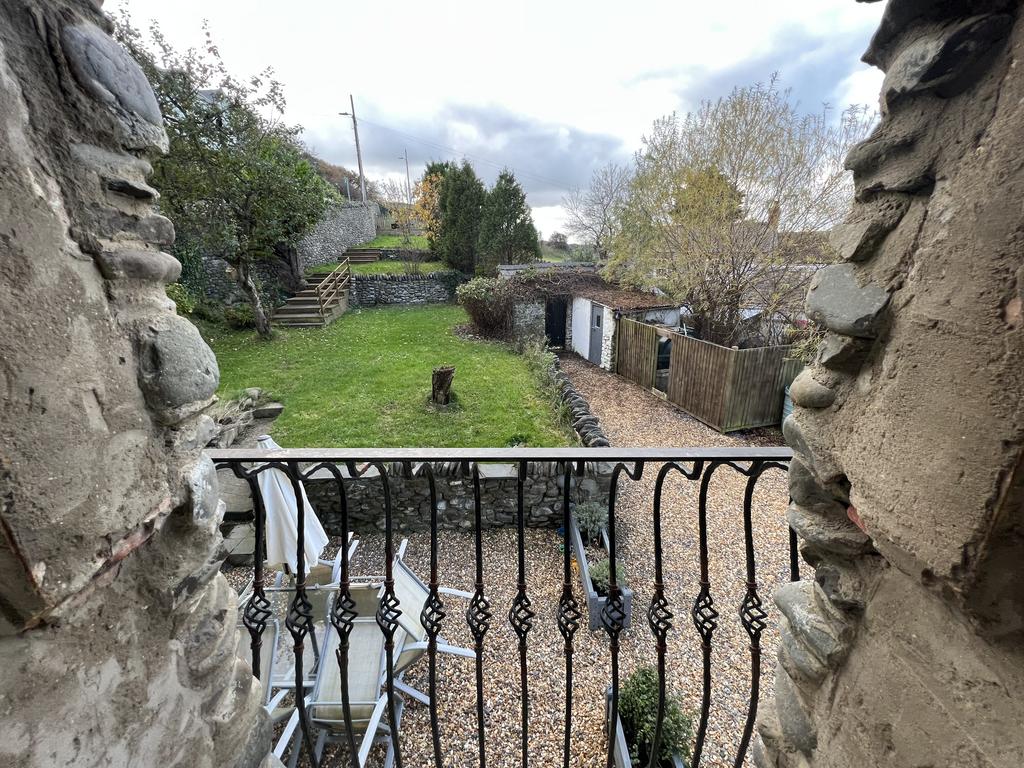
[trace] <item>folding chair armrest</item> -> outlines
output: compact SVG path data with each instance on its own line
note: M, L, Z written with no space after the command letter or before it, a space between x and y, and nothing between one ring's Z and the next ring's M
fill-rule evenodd
M385 694L378 699L372 714L367 724L362 742L359 749L358 756L359 765L365 765L369 752L373 745L374 741L374 737L382 719L387 702L387 695Z
M275 712L279 709L282 702L289 694L290 690L281 690L273 696L265 706L266 710L271 717L272 722L276 724L288 716L292 715L294 711L294 707L286 709L279 713L275 717Z
M277 758L281 759L285 753L289 744L299 736L299 712L297 707L292 713L278 741L274 746L274 754Z
M436 647L438 652L469 658L476 658L476 654L473 650L466 648L454 646L444 643L438 643ZM416 641L418 642L406 643L403 650L426 650L428 646L428 641Z
M439 593L471 600L475 596L471 592L444 587L439 587Z

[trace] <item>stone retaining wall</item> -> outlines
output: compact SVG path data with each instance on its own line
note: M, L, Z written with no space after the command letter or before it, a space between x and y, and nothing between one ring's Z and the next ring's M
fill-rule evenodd
M434 272L434 273L415 275L377 275L353 276L349 299L351 307L365 307L381 305L412 305L434 303L446 303L452 301L455 287L459 281L459 274L452 272Z
M365 207L361 204L343 204L329 210L317 224L299 243L297 247L300 268L303 273L312 267L337 261L348 248L373 240L376 235L374 204Z
M439 528L449 530L470 530L474 524L473 476L458 463L432 463L437 493ZM429 530L430 514L429 484L423 469L414 477L409 467L395 464L386 466L393 504L392 510L395 529L402 532ZM530 473L524 482L526 524L531 527L557 527L562 521L564 476L555 463L540 463L529 467ZM515 464L481 465L481 497L482 525L486 528L513 526L517 521L517 480ZM358 531L372 528L383 529L384 521L382 482L378 472L371 468L367 477L344 479L351 529ZM341 510L336 481L325 472L324 479L308 481L305 486L310 501L328 532L339 536L341 529ZM571 496L573 502L592 499L607 504L612 465L587 465L584 477L573 476Z

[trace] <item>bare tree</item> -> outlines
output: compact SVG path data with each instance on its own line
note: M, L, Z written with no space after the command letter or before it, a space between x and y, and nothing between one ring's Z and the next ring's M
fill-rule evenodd
M378 185L383 205L387 208L402 234L403 242L407 244L411 243L411 234L416 218L415 200L411 199L413 191L408 188L405 182L392 179L388 179Z
M867 135L876 118L866 107L850 107L835 120L827 108L817 115L802 115L788 90L780 90L774 77L769 83L734 89L728 98L702 102L697 110L681 118L676 113L656 121L637 158L627 200L622 206L606 274L632 286L659 289L690 308L705 339L732 346L752 337L763 343L778 343L800 305L809 280L819 265L834 258L825 239L826 231L840 221L852 202L852 178L843 165L848 150Z
M588 189L575 188L561 201L567 212L566 227L570 233L583 243L593 247L599 260L603 260L608 256L610 245L619 230L619 212L627 197L631 175L627 167L611 163L594 171Z

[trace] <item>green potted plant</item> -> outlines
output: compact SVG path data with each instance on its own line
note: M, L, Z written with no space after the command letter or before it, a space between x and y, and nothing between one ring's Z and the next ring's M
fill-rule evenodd
M602 596L607 597L610 578L610 563L609 559L605 557L590 565L589 570L591 582L597 594ZM620 562L616 570L617 583L620 589L628 587L627 577Z
M605 527L607 523L607 509L596 502L585 502L576 505L571 516L569 533L574 556L578 565L589 616L588 626L591 631L600 630L604 625L602 617L603 609L607 602L607 592L609 579L607 558L604 559L603 585L601 593L595 587L591 565L588 560L588 551L583 540L583 525L587 526L590 545L607 552L607 537ZM622 624L623 628L628 628L631 624L633 591L626 585L624 565L621 559L617 561L616 576L620 589L624 616Z
M573 517L579 530L584 543L589 546L603 546L602 537L607 528L608 516L607 507L595 501L587 501L575 505L573 509Z
M618 768L629 768L649 765L658 712L658 677L656 669L650 665L636 669L623 683L620 690L618 706L618 716L614 733L615 742L614 753L615 763ZM666 768L685 768L690 757L690 747L693 737L693 720L684 711L678 700L672 694L667 696L656 765ZM609 688L608 695L608 715L610 716L610 702L611 692Z

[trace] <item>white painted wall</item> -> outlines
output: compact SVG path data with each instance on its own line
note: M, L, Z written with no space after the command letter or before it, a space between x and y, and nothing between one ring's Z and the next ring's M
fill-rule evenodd
M584 358L588 358L589 353L590 331L591 300L575 296L572 301L572 321L571 346L572 350Z

